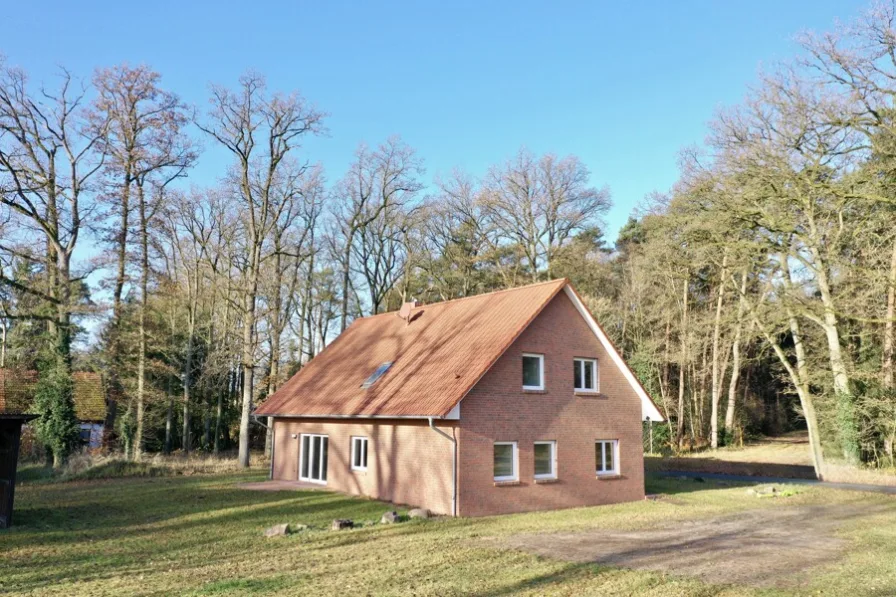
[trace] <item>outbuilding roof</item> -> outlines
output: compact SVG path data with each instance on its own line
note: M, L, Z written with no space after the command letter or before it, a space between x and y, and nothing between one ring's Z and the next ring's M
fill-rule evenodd
M655 421L662 420L658 410L592 317L565 278L516 288L416 307L402 313L392 312L357 319L336 339L258 407L254 414L265 416L420 418L425 417L446 417L555 296L565 289L584 317L642 399L642 410Z
M0 370L0 414L16 414L33 412L34 387L38 379L38 371L4 368ZM93 372L78 371L72 373L73 391L73 399L76 417L80 421L104 421L107 413L106 396L103 381L100 374Z

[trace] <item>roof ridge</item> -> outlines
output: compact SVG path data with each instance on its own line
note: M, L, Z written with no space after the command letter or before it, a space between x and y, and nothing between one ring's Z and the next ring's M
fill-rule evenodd
M543 285L554 284L560 282L569 283L569 279L565 277L518 286L496 290L484 293L450 299L431 303L426 303L419 306L422 307L432 307L476 298L480 298L493 295L509 292L532 288ZM368 319L385 315L395 315L399 310L393 310L368 316L358 317L353 320Z

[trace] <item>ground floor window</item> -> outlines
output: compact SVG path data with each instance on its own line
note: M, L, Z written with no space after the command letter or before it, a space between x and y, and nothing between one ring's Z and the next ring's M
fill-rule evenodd
M618 458L618 440L598 440L595 445L596 471L597 475L605 475L618 474L619 467Z
M534 443L534 479L552 479L557 477L556 466L556 441L538 441Z
M299 479L305 481L320 483L326 483L327 477L328 436L315 434L302 434L300 445L300 470Z
M518 480L518 465L517 442L494 442L494 481L513 481Z
M351 466L352 470L367 470L368 454L368 437L353 436L351 439Z

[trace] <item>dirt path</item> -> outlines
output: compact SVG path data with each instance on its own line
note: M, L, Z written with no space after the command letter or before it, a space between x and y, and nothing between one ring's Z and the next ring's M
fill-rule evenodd
M847 541L834 535L843 522L877 513L881 510L848 506L804 506L757 510L718 518L679 522L660 528L642 531L616 531L604 529L572 533L515 535L503 541L504 545L542 556L574 562L591 562L627 568L641 569L696 577L713 584L741 584L762 587L800 585L809 568L838 559L847 548Z

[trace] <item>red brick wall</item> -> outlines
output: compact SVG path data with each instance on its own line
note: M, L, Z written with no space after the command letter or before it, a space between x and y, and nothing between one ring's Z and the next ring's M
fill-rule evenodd
M430 429L426 421L360 421L275 418L275 445L273 479L298 480L299 440L292 434L311 433L328 435L328 453L327 488L352 494L363 495L399 504L425 507L436 513L451 514L452 473L451 469L453 445L449 440ZM353 471L350 466L351 450L351 436L364 436L368 438L368 471ZM436 426L452 435L454 422L437 422Z
M459 515L472 516L584 506L636 500L644 498L641 409L640 400L608 355L565 293L561 292L507 351L462 402L459 426ZM517 441L519 457L519 485L496 487L493 478L493 441ZM534 484L533 442L537 440L556 440L558 482L551 484ZM573 389L573 357L598 358L600 395L596 396L576 396ZM594 443L598 439L619 440L620 479L597 478ZM544 354L544 393L522 392L522 358L524 352Z

